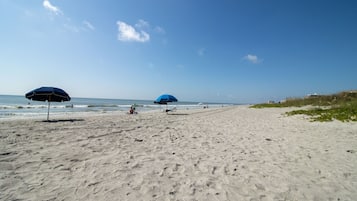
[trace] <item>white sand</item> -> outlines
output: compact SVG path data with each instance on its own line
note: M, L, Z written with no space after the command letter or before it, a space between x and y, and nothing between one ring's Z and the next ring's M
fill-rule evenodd
M167 200L322 200L357 200L357 123L330 122L326 123L310 122L301 116L288 117L282 114L289 109L250 109L244 106L213 109L178 111L172 115L157 112L134 115L108 114L77 117L62 117L58 119L75 121L62 121L47 123L35 119L19 120L0 120L0 200Z

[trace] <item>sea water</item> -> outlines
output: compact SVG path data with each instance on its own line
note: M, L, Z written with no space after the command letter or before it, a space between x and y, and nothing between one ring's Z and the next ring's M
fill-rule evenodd
M50 102L50 114L60 114L84 112L100 112L121 111L125 112L129 111L130 107L135 104L137 112L155 110L162 110L167 107L170 109L174 107L179 110L188 109L196 109L206 107L221 107L229 104L218 104L212 103L208 104L204 104L196 102L182 102L182 101L171 103L167 106L154 104L153 100L137 100L115 99L84 98L72 98L71 101L65 102ZM18 117L35 116L46 116L48 109L48 102L36 101L32 101L22 96L4 95L0 95L0 118Z

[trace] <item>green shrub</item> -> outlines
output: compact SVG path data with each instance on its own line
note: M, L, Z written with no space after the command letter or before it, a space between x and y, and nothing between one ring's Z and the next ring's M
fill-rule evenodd
M289 107L293 106L298 107L310 105L315 106L329 106L325 109L320 108L320 107L312 109L306 110L295 110L287 113L287 115L295 115L300 114L307 115L311 116L311 121L320 121L322 122L335 120L344 121L357 121L357 91L351 92L342 92L337 94L331 95L312 96L305 98L301 98L289 99L282 103L266 104L259 104L251 106L251 108L281 107Z

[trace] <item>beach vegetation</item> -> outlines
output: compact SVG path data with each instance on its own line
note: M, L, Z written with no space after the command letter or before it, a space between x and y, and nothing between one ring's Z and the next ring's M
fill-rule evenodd
M259 104L251 106L251 108L291 107L313 106L311 109L305 109L295 110L285 113L288 115L306 115L311 116L311 121L318 121L323 122L336 120L343 121L357 121L357 91L346 91L335 94L329 95L312 95L302 98L290 98L285 101L278 103L269 103Z

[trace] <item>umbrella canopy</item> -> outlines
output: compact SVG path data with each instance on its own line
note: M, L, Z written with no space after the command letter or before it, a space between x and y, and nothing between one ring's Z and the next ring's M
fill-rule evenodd
M58 88L52 87L40 87L42 88L35 89L25 94L25 97L31 100L40 101L48 101L48 109L47 120L49 120L49 116L50 102L57 102L70 101L71 99L69 95L63 90Z
M160 96L154 101L154 103L159 104L167 104L169 102L175 102L179 101L173 96L168 94L164 94Z
M63 90L58 88L52 87L42 87L37 89L36 89L29 92L25 95L27 99L38 101L59 102L68 101L72 100L71 99L70 96Z

